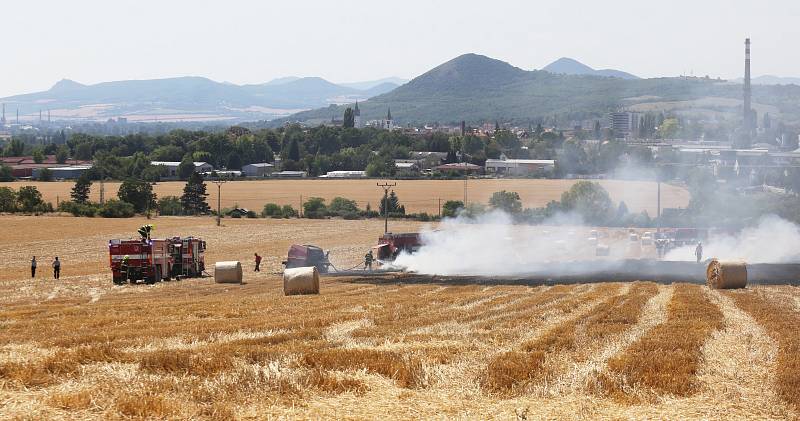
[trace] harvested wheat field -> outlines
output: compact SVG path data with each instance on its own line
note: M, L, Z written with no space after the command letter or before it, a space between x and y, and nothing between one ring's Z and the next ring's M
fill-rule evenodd
M339 180L305 179L301 180L276 180L227 182L222 188L222 207L238 206L260 211L264 204L271 202L283 205L288 204L296 208L300 207L301 195L306 199L313 196L322 197L329 201L338 195L357 201L359 207L365 208L368 203L374 209L378 208L383 192L376 185L376 180ZM486 204L494 192L502 190L518 192L525 207L542 207L552 200L559 200L562 193L578 180L520 179L481 179L468 181L468 200ZM394 189L409 213L426 212L430 214L438 214L439 200L463 200L463 180L400 180ZM647 211L651 216L657 213L657 185L653 182L613 180L600 180L615 202L624 201L631 212ZM59 200L68 200L74 182L14 182L0 184L15 189L25 185L35 185L42 193L44 199L55 204ZM690 195L686 189L666 184L662 184L662 207L687 207ZM155 192L160 197L168 195L181 196L185 182L162 182L155 185ZM115 197L119 186L118 182L105 183L105 198ZM208 182L209 203L217 204L217 187ZM99 185L94 183L91 192L92 200L99 201Z
M156 233L195 234L208 240L207 261L240 259L248 265L254 250L265 256L263 273L245 272L245 285L214 284L210 278L131 286L113 286L106 268L106 242L109 237L129 236L144 220L79 219L68 217L2 217L7 233L0 242L0 419L267 419L272 418L333 419L795 419L800 405L800 331L800 290L790 286L760 287L721 292L697 285L640 282L542 286L505 285L499 282L472 284L413 276L322 278L321 295L284 297L278 272L283 255L293 240L329 248L335 264L355 265L383 227L380 221L228 220L218 229L211 218L157 218ZM61 281L53 281L44 269L56 249L65 260ZM42 256L42 277L29 280L26 261L35 253ZM394 223L395 231L419 229L413 223Z

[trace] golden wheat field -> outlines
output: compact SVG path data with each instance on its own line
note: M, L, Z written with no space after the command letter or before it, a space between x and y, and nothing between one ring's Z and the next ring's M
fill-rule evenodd
M244 285L214 284L210 278L167 282L154 285L113 286L106 266L106 239L131 236L144 219L114 220L61 217L2 216L5 235L0 242L0 419L637 419L797 419L800 402L800 290L790 286L752 287L738 291L715 291L699 285L643 282L524 286L488 280L479 284L417 276L323 278L320 296L283 296L279 261L291 242L312 243L330 250L335 265L353 266L382 231L381 221L305 220L227 220L218 228L211 218L156 218L156 235L198 235L208 241L207 261L241 259L249 269L254 250L265 256L263 273L246 272ZM61 281L52 281L45 266L56 252L64 261ZM27 265L31 254L41 256L40 277L30 280ZM416 230L419 224L395 222L394 231Z
M376 186L377 180L337 180L305 179L301 180L272 180L231 182L223 185L221 207L231 207L236 204L249 209L260 211L264 204L271 202L298 208L302 198L306 199L313 196L322 197L329 201L336 196L341 196L357 201L360 208L365 208L369 203L374 210L379 206L383 191ZM502 190L518 192L525 207L542 207L552 200L559 200L562 193L578 180L518 179L480 179L468 181L467 200L486 204L492 193ZM448 200L464 200L464 180L400 180L394 189L408 212L437 214L439 210L439 199L443 203ZM607 189L615 202L624 201L631 212L647 211L653 217L657 211L657 186L654 182L611 180L600 180L601 184ZM35 185L42 193L45 200L55 204L60 200L68 200L73 182L20 182L0 183L0 185L16 189L25 185ZM689 200L689 191L677 186L662 184L662 207L686 207ZM153 188L159 197L168 195L181 196L185 182L161 182ZM119 182L108 182L104 187L106 198L115 197L119 186ZM208 182L209 203L215 208L217 201L217 186ZM92 200L99 200L99 184L94 183L91 192Z

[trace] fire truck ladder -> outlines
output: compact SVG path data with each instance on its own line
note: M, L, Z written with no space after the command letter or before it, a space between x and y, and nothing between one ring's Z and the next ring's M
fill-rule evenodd
M195 255L194 250L191 250L192 237L190 237L182 240L182 248L181 253L182 263L182 275L185 277L194 276L196 273L196 265L194 257Z

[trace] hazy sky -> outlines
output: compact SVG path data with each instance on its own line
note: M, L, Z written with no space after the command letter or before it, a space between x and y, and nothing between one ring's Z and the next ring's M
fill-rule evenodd
M0 26L3 41L0 54L0 97L46 89L63 77L86 83L119 80L197 75L237 83L261 83L282 75L320 76L338 83L394 76L410 78L463 53L474 52L503 60L525 69L540 68L561 56L571 57L597 68L612 67L646 77L685 74L737 77L742 73L743 41L747 35L753 39L753 75L800 76L800 1L796 0L701 0L511 1L363 0L220 1L158 0L71 0L3 1L0 5Z

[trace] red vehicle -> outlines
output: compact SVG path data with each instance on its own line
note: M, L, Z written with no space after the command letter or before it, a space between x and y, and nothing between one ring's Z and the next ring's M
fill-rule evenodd
M110 264L114 284L122 284L126 282L134 283L141 281L150 284L163 280L168 280L174 277L200 277L205 269L204 260L205 242L199 239L191 237L185 238L176 237L171 239L135 239L123 240L117 239L109 241Z
M110 265L113 275L113 282L118 285L127 282L135 283L141 281L151 284L164 279L169 279L172 268L172 257L170 253L171 241L157 239L153 240L109 240Z
M419 233L387 233L378 238L378 245L372 248L377 250L376 259L386 261L394 260L401 252L413 253L417 251L421 245L421 238Z
M331 265L328 259L327 253L317 246L309 245L291 245L288 254L288 258L283 263L287 269L292 268L316 266L320 273L327 273Z
M172 266L171 275L174 277L200 277L205 270L204 253L206 249L206 242L201 239L193 237L188 237L184 238L178 237L174 237L170 240L171 244Z

